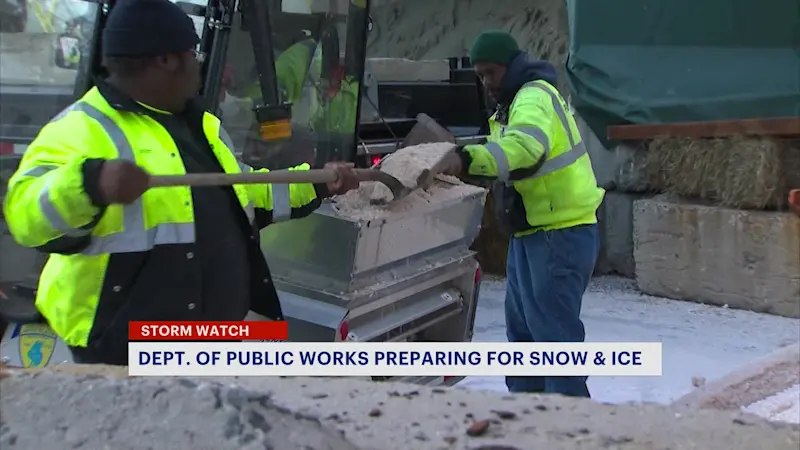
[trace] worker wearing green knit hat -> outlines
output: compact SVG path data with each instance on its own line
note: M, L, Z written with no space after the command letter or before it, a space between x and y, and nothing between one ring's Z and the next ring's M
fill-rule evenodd
M484 31L479 35L473 44L469 54L472 63L481 62L490 62L507 66L521 51L516 40L509 34L505 32L497 30Z
M557 73L554 67L547 62L534 59L520 49L517 41L509 33L498 30L488 30L480 34L475 40L469 52L470 59L486 90L494 100L501 104L505 104L510 102L524 83L536 79L541 79L555 86L557 78ZM512 68L510 76L506 77L508 70Z
M489 120L490 133L485 144L458 146L447 158L447 174L497 181L492 189L499 222L511 236L508 248L505 307L507 337L510 342L582 342L585 338L584 326L580 318L582 299L594 269L600 245L596 211L604 197L604 191L598 187L589 157L574 120L557 89L557 72L550 63L535 58L521 50L516 40L506 32L491 30L478 35L469 53L475 71L485 89L497 102L497 110ZM508 376L505 383L511 392L552 393L578 397L590 397L585 377L552 377Z

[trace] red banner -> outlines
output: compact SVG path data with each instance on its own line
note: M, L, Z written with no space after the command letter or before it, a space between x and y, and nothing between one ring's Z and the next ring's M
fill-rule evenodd
M284 341L288 339L288 327L287 322L268 321L230 321L222 322L200 321L174 321L140 322L129 322L129 340L134 341L192 341L261 340Z

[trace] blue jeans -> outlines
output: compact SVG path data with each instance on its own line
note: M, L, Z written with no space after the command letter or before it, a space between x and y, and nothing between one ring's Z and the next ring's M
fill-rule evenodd
M580 317L582 298L593 272L600 246L598 225L583 225L565 229L539 232L519 238L511 237L508 253L505 311L508 342L583 342L585 338L585 329ZM506 384L510 392L553 393L577 397L590 397L585 377L531 377L507 376Z

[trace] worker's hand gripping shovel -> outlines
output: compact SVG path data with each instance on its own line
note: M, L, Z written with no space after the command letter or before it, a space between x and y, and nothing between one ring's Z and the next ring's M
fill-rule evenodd
M328 183L335 182L339 177L335 169L316 169L315 170L297 171L282 170L266 172L255 172L231 174L221 173L211 173L176 175L155 175L150 177L150 188L156 188L176 186L188 186L192 187L211 186L227 186L239 184L284 184L307 183ZM409 189L393 176L379 170L367 169L354 169L359 182L370 181L380 182L389 188L395 200L407 196Z
M460 159L455 151L456 145L454 144L452 149L444 154L428 168L426 168L421 172L416 181L417 185L415 189L428 189L435 179L443 179L437 176L444 174L449 174L452 172L460 172ZM458 165L459 170L453 170L453 165Z

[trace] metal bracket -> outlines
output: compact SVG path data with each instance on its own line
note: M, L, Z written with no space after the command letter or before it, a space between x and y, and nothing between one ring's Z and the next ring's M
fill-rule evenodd
M216 112L218 105L222 79L224 72L233 19L235 4L234 0L211 0L205 8L207 31L203 33L200 50L209 56L204 62L203 72L205 75L202 93L209 111Z

